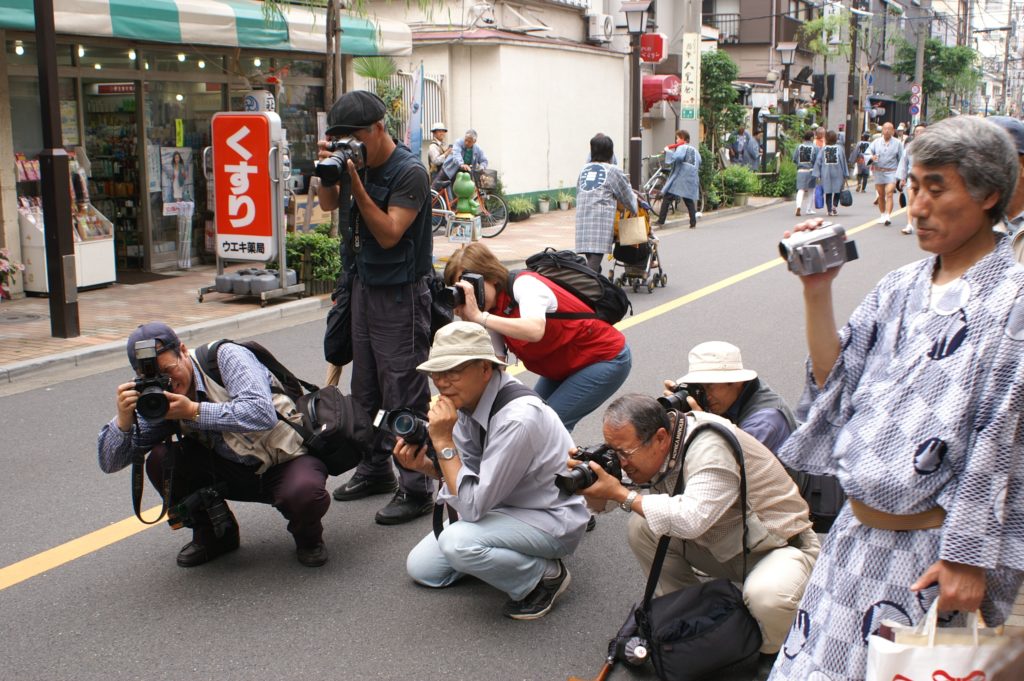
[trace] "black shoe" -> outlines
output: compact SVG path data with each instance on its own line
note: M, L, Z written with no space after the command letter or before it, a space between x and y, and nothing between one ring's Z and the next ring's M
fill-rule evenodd
M559 573L556 577L548 579L542 578L540 582L523 600L517 601L508 600L503 609L503 614L510 618L520 620L531 620L538 619L546 615L552 609L555 599L566 590L571 582L571 577L561 560L558 559Z
M319 567L325 564L328 559L328 553L325 545L321 540L317 545L306 548L297 548L296 555L298 562L307 567Z
M202 565L222 555L238 549L239 545L239 534L236 527L234 532L230 532L220 539L203 544L199 544L194 540L185 545L179 552L176 559L178 566L187 568Z
M591 515L587 523L586 532L590 532L595 528L597 523L596 516Z
M398 484L394 477L387 479L369 479L353 476L350 480L334 490L333 498L338 501L345 501L361 499L373 495L394 493L398 488Z
M375 522L382 525L393 525L402 524L431 513L434 505L433 499L427 495L414 495L398 490L390 502L375 515Z

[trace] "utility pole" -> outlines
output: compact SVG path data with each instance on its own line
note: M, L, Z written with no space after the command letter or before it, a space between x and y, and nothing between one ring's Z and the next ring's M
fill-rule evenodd
M916 48L914 82L918 84L921 88L921 110L920 117L914 116L915 122L919 121L926 120L927 110L926 105L928 93L924 92L923 84L924 70L924 63L926 40L930 32L931 22L917 21L917 43ZM926 4L923 4L919 11L919 17L925 17L930 10L931 0L926 0Z
M849 30L851 41L851 47L849 61L846 131L846 142L848 147L852 147L859 139L857 120L857 108L859 100L859 56L858 51L859 29L859 18L857 12L851 11L849 21ZM851 6L851 10L859 3L855 2Z
M1010 57L1010 45L1015 33L1017 23L1013 16L1013 0L1009 0L1008 4L1007 25L1007 30L1005 35L1004 48L1002 91L999 111L1004 115L1008 113L1008 97L1007 93L1008 77L1010 66L1009 55Z

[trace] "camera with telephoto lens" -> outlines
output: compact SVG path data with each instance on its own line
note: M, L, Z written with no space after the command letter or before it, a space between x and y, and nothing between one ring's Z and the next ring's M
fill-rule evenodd
M182 527L195 528L198 520L202 524L204 515L208 519L217 538L221 538L234 526L235 522L228 508L222 495L223 485L203 487L189 495L179 503L168 508L168 524L176 530Z
M840 225L833 223L825 223L815 230L795 232L781 241L778 246L780 255L786 260L790 271L800 276L821 273L858 258L857 248L854 242L845 240L845 231Z
M582 464L574 467L568 472L556 475L555 484L558 488L568 494L572 494L589 487L597 481L597 473L591 469L588 463L594 461L609 474L621 481L622 477L622 470L617 456L611 448L606 445L600 445L596 449L578 448L576 454L572 458Z
M485 296L484 279L483 275L467 272L462 274L459 280L469 282L472 286L479 310L483 312L485 304ZM439 297L441 304L453 309L458 306L466 304L466 299L465 292L458 286L452 285L444 288Z
M134 388L139 394L136 404L136 410L139 415L152 422L158 422L164 419L169 408L169 402L165 393L171 386L171 378L160 373L157 361L158 352L155 339L137 341L134 347L138 376L135 380Z
M380 409L373 422L374 427L398 437L402 437L404 441L412 445L419 446L425 444L428 440L428 422L411 409L401 409L389 410Z
M680 412L690 412L691 408L686 398L691 396L703 410L707 410L706 397L706 392L702 385L696 384L676 383L671 388L672 394L670 395L657 398L658 403L667 411L672 410Z
M354 138L348 137L327 143L326 149L332 153L330 157L320 160L314 168L314 173L320 178L322 186L329 187L336 185L347 172L347 163L350 159L358 171L366 165L366 150L365 145Z

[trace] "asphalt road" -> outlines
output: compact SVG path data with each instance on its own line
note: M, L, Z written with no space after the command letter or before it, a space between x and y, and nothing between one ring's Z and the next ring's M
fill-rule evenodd
M429 529L429 518L398 527L376 526L372 518L386 497L332 504L324 523L331 561L320 570L299 566L282 517L270 506L232 504L241 526L241 550L200 568L185 570L174 565L175 553L189 538L161 524L96 550L87 545L79 558L60 564L72 541L131 517L129 472L105 476L96 465L95 441L99 427L113 415L115 386L131 375L127 365L82 376L33 376L33 389L0 397L0 497L3 509L0 536L0 570L56 547L57 566L0 590L0 678L17 680L96 679L538 679L592 678L601 666L607 643L642 592L643 577L625 543L625 513L604 514L568 564L574 583L549 616L536 622L515 622L499 615L505 595L471 579L441 592L418 587L405 574L406 553ZM669 287L630 295L637 313L623 324L635 362L624 390L660 394L661 380L685 373L687 349L704 340L723 339L741 346L746 364L794 403L802 390L805 344L799 283L782 265L750 271L775 260L777 239L794 220L791 203L661 234L661 256ZM844 267L835 287L840 324L883 273L921 257L914 238L901 235L902 215L892 227L875 226L867 195L856 194L858 204L839 219L848 229L872 222L855 236L861 259ZM322 319L254 335L298 374L318 382L324 374L320 352ZM581 445L600 441L600 413L583 420L573 434ZM618 669L612 679L654 677ZM146 508L158 498L147 485Z

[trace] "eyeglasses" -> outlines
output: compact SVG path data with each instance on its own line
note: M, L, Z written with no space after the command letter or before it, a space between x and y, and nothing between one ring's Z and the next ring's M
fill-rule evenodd
M621 461L627 461L640 449L647 443L641 443L629 450L623 450L614 448L609 446L609 450Z
M429 377L435 381L445 380L452 383L455 383L461 380L462 374L468 367L472 366L474 362L472 361L445 371L435 372L428 372Z
M164 375L169 375L172 371L176 371L180 365L182 359L182 355L178 355L175 362L160 369L160 373Z

